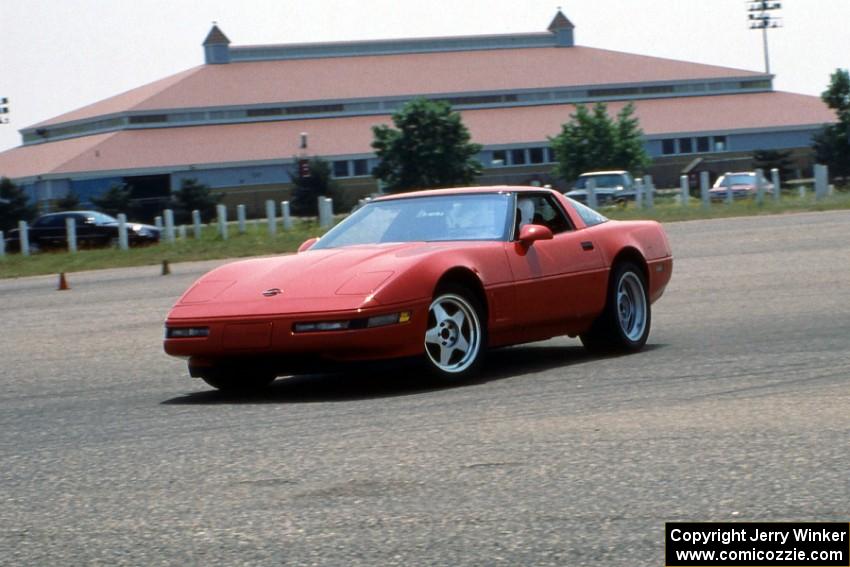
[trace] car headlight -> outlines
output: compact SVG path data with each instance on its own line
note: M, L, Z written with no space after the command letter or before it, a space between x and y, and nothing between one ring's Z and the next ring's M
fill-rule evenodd
M348 320L332 321L298 322L293 325L293 331L296 333L302 333L330 331L353 330L378 327L396 324L408 323L411 319L412 313L409 311L403 311L389 314L373 316L368 318Z
M208 337L210 331L208 327L166 327L166 338L195 338Z

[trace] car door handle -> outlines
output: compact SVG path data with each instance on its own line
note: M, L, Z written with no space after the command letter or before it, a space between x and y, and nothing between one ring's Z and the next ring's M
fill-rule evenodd
M582 241L581 244L582 249L586 251L590 251L594 249L594 244L590 241Z

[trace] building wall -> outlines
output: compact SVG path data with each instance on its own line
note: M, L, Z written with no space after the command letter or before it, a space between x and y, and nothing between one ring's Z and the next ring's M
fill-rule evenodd
M196 169L175 171L171 175L171 191L179 190L183 181L193 179L214 189L237 189L241 187L253 187L261 185L277 185L288 184L292 182L290 171L292 165L282 164L240 167L206 168L200 167Z

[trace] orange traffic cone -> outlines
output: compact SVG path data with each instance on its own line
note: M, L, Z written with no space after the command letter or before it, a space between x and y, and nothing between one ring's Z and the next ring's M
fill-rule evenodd
M64 272L61 272L59 276L59 282L57 290L61 291L64 290L69 290L71 289L67 282L66 277Z
M161 275L166 276L164 275L168 275L171 273L169 264L168 260L163 260L162 265L162 270Z

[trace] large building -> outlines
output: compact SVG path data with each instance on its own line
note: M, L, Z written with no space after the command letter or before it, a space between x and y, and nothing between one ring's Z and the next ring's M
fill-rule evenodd
M205 64L21 130L23 145L0 154L0 175L10 177L44 205L72 190L84 201L117 183L129 183L138 199L159 199L179 187L183 179L195 179L225 193L227 203L245 203L257 211L265 199L287 197L296 160L306 155L329 159L344 191L336 199L349 202L378 188L370 173L376 162L371 146L373 125L390 123L390 114L415 96L449 101L462 115L474 141L484 146L479 158L485 168L481 183L551 183L565 187L565 180L551 179L552 155L547 144L580 103L606 102L612 114L633 101L658 184L674 184L680 172L707 169L714 173L749 167L754 149L790 149L802 168L810 161L811 134L836 117L817 97L774 91L770 74L624 53L575 45L575 26L559 11L544 33L301 44L234 46L216 25L203 43Z

